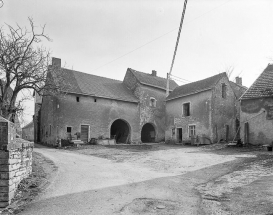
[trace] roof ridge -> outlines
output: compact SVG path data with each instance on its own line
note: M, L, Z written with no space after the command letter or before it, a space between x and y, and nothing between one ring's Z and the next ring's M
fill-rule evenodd
M210 79L214 77L222 75L226 73L227 72L222 72L224 73L220 73L209 77L204 79L201 79L197 81L192 82L182 85L176 88L178 88L186 86L197 83L203 81Z
M147 75L149 75L156 78L156 77L160 78L165 79L167 80L168 79L160 76L153 76L152 74L143 72L136 70L135 70L131 68L127 68L129 69L133 71L133 72L137 72Z
M115 79L111 78L103 77L105 76L100 76L88 73L75 70L64 68L63 67L60 69L68 70L68 71L80 73L88 75L102 78L116 81L123 83L121 82L123 81Z

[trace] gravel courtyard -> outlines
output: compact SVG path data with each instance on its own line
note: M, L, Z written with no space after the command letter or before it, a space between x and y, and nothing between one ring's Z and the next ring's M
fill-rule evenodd
M272 152L267 152L261 148L256 149L248 148L228 148L223 144L200 147L182 146L173 146L162 144L149 144L151 145L87 146L82 146L78 148L54 149L44 147L34 149L53 161L58 168L58 172L52 180L50 186L21 214L129 214L233 214L258 214L269 215L273 214L273 192L272 187L273 171L272 167L273 157Z

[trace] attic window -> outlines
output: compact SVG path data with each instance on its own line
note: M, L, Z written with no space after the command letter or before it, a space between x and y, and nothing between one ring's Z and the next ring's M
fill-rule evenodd
M156 99L152 97L150 99L150 106L152 107L156 107Z
M222 98L226 98L227 96L227 85L224 83L222 83Z
M76 97L76 101L79 102L80 100L80 98L78 97Z

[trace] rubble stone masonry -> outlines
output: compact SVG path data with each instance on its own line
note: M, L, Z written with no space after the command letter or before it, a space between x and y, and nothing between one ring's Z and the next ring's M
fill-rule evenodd
M33 143L23 140L24 139L15 138L14 128L14 124L0 117L0 179L0 208L3 208L9 205L21 180L29 176L32 171L32 159Z

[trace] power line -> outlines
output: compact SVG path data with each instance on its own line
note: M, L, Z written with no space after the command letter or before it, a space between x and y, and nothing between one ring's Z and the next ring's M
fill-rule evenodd
M179 76L169 75L172 77L170 78L175 77L176 79L180 79L185 81L186 82L193 82L186 79L178 77Z
M157 37L150 41L124 54L104 64L98 67L91 71L92 72L93 72L109 64L126 56L139 49L140 49L145 46L165 36L171 33L176 30L178 29L176 28L165 33L160 36ZM222 4L208 11L193 19L183 24L187 24L196 20L213 11L221 7L231 1L233 0L228 0Z

